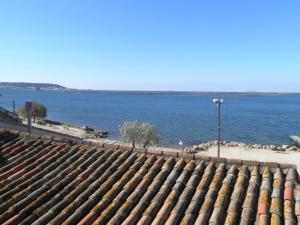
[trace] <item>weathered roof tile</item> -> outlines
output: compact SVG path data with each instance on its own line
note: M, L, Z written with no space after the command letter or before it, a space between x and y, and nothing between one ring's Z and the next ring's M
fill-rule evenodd
M251 164L235 164L233 160L195 161L187 158L162 156L151 154L145 154L127 150L111 145L105 145L100 147L35 137L18 137L8 142L2 146L2 154L9 159L8 164L0 166L0 224L31 224L35 225L44 224L108 224L112 225L119 224L127 225L136 224L164 224L171 225L184 224L188 225L197 224L239 224L243 225L258 224L295 224L300 222L300 187L297 171L293 168L281 168L277 166L271 169L273 163Z

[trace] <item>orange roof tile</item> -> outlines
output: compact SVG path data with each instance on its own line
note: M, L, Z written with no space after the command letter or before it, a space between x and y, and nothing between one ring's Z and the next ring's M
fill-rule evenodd
M216 160L210 161L188 158L142 154L124 149L112 145L101 147L83 143L41 138L30 136L26 137L19 134L5 139L4 145L0 147L2 154L6 160L0 167L0 224L111 224L121 224L125 225L138 224L172 225L181 224L255 224L293 224L300 223L300 187L298 173L294 168L269 167L273 164L258 164L240 161L236 165L234 160Z

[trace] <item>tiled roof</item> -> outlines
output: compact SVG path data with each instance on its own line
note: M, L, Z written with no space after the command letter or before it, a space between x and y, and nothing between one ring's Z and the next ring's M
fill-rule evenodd
M165 156L135 152L113 146L93 146L86 143L68 142L31 136L27 137L14 135L8 136L0 136L1 150L6 162L1 164L0 173L0 224L65 224L108 224L112 225L119 224L127 225L138 224L170 225L181 224L189 225L196 224L295 224L300 223L300 188L297 171L293 168L272 167L263 164L259 165L246 163L245 164L204 160L196 160L173 156Z

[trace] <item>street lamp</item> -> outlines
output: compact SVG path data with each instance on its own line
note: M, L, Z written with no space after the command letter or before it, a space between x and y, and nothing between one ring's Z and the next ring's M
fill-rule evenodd
M25 104L26 109L27 113L27 130L29 134L31 134L32 128L31 120L32 114L32 102L30 101L26 101Z
M217 105L218 117L218 159L220 156L220 152L221 136L221 106L224 102L224 100L222 99L213 99L213 103Z

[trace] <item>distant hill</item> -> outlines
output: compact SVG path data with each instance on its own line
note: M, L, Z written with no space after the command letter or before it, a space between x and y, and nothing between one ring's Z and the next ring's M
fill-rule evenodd
M0 82L0 89L4 89L21 90L32 90L36 91L41 90L67 90L67 88L63 86L57 84L43 83L35 83L17 82Z

